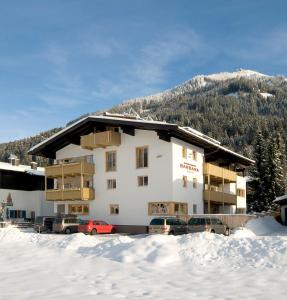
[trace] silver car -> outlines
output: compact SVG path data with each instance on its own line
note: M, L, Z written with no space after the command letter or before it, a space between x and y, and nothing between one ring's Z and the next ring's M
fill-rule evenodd
M201 216L203 217L193 217L189 219L188 224L188 233L202 232L206 231L212 233L223 234L227 236L230 234L230 230L226 224L223 224L221 220L217 218L213 217L205 216L207 217Z
M67 234L76 233L78 232L79 223L79 219L75 216L64 217L62 216L60 217L56 217L56 218L53 224L53 232L58 233L63 233Z
M159 217L151 220L149 227L149 233L152 234L158 233L162 234L175 235L182 234L186 234L187 232L187 223L184 221L178 218L166 217Z

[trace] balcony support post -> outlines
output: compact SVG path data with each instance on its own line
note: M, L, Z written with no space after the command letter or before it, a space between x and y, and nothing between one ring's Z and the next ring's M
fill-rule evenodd
M210 196L210 175L208 171L208 214L212 213L211 212Z
M61 199L63 202L64 198L64 164L62 163L61 167L62 175L61 173L62 177L60 178L62 178L61 189Z
M224 169L222 169L222 212L224 215L224 183L225 185L224 176Z
M83 165L81 162L81 180L80 185L81 197L83 200L83 189L84 185L83 178Z

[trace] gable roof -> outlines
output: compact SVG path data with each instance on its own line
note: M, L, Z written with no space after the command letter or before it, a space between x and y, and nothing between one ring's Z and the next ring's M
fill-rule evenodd
M175 124L157 121L151 121L140 119L125 118L117 116L105 115L107 116L90 116L83 118L58 132L49 138L31 148L28 153L32 155L42 156L52 158L56 158L56 151L57 151L70 144L80 145L80 136L88 134L94 131L95 128L104 130L105 126L120 126L124 133L131 133L136 129L149 130L156 131L161 139L168 141L172 138L176 138L204 149L206 160L209 161L215 160L221 158L230 162L237 163L248 166L254 163L254 161L245 157L222 146L221 146L219 142L204 135L194 130L185 127L181 127Z

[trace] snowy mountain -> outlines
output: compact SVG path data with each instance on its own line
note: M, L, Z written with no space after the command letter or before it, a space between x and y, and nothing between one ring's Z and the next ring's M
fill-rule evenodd
M256 130L260 129L266 136L280 132L287 145L287 83L286 78L279 76L269 76L250 70L241 70L233 72L225 72L208 75L199 75L173 88L154 95L146 96L128 100L111 108L109 111L115 113L126 113L133 109L143 117L148 117L173 123L177 123L183 126L189 126L220 141L223 145L251 157ZM11 153L17 154L23 164L28 164L31 159L27 154L27 150L32 146L53 134L60 129L55 129L30 138L0 145L0 161L6 161ZM99 112L91 112L85 115L99 114ZM76 121L72 120L69 124Z
M198 75L187 81L173 88L157 94L130 99L124 102L125 104L128 103L139 102L144 100L149 101L158 101L171 99L173 97L181 95L188 93L193 93L214 86L219 82L235 79L245 78L253 80L264 79L272 78L270 76L254 71L241 69L234 72L222 72L214 74L206 75Z

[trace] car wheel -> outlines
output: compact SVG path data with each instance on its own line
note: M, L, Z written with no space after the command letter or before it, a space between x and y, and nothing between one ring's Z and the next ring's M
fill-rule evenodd
M111 231L112 234L115 234L116 232L116 231L114 227Z
M228 236L230 235L230 229L228 227L225 232L225 235Z
M91 234L92 235L96 235L97 234L97 230L96 229L92 229Z
M215 231L213 229L209 232L211 233L215 233Z
M174 235L175 234L174 231L171 231L167 234L170 235Z
M70 228L66 228L65 230L65 234L71 234L71 229Z

